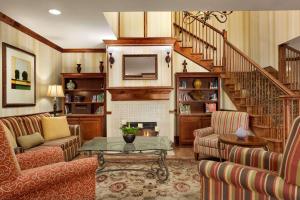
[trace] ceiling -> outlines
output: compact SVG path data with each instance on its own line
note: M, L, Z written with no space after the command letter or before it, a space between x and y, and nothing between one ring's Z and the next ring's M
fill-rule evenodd
M286 0L282 1L278 0L202 0L0 0L0 11L24 25L63 48L94 48L103 47L102 39L114 39L115 37L102 12L117 11L159 11L182 10L291 10L300 9L300 0ZM58 16L49 15L48 10L53 8L61 10L62 14Z

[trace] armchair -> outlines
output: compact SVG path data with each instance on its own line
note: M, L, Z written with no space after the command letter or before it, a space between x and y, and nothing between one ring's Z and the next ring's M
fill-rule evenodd
M249 116L247 113L243 112L219 111L217 111L212 113L211 122L211 127L200 129L195 130L193 134L195 138L194 141L194 150L196 161L198 158L199 154L202 154L214 157L219 157L218 146L218 135L223 134L234 134L239 127L241 127L245 129L249 129ZM228 155L230 150L230 146L228 145L221 144L221 155L223 159L228 159Z
M294 121L284 153L280 154L272 152L268 152L258 149L252 149L237 147L232 148L229 157L229 162L220 163L218 162L204 160L200 161L199 168L201 188L201 198L204 200L208 200L212 199L216 200L237 199L242 200L246 199L257 200L273 199L288 200L296 200L300 199L300 116Z
M2 200L9 200L13 199L24 200L46 200L50 199L63 200L73 199L78 200L86 199L87 200L95 199L95 173L97 166L97 162L96 158L81 159L70 162L64 162L63 150L59 147L49 147L33 151L23 153L16 156L5 135L2 125L0 123L0 196Z

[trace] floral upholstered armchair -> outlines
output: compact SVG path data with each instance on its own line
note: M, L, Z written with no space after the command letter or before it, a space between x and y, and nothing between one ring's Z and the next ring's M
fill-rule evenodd
M218 144L218 135L223 134L234 134L238 128L242 127L247 130L249 129L249 117L248 113L244 112L221 111L217 111L212 113L211 122L211 126L206 128L198 129L194 131L194 150L196 161L198 158L199 154L206 155L214 157L219 157ZM221 144L221 157L224 159L228 159L228 155L230 150L230 146Z
M64 162L63 150L59 147L50 147L30 152L26 152L21 154L15 155L12 147L8 141L4 132L3 127L0 122L0 200L47 200L51 199L60 200L90 200L95 199L95 173L97 166L97 162L96 158L81 159L70 162Z
M269 200L273 199L286 200L300 200L300 115L294 122L283 154L280 154L272 152L267 152L263 150L237 147L233 147L229 156L229 162L220 163L218 162L204 160L200 161L199 168L201 187L201 200L218 200L237 199L242 200L246 199L253 200Z

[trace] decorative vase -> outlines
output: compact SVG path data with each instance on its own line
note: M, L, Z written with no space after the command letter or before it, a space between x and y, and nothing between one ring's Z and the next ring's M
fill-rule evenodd
M238 128L235 134L236 134L236 135L239 139L243 139L248 136L248 134L247 130L243 129L245 128L239 127L241 128Z
M81 71L81 64L77 64L77 72L80 73Z
M202 85L202 81L199 79L195 79L193 82L193 84L194 88L199 89L200 89Z
M126 143L133 143L135 139L136 135L134 134L127 134L122 136L124 137L123 138Z
M104 72L104 68L103 61L100 61L100 63L99 67L100 73L103 73Z
M67 88L67 89L71 90L75 89L75 83L71 80L70 79L66 86Z

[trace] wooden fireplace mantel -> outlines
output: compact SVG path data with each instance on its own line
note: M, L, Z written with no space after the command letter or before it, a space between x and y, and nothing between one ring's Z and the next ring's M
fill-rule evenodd
M151 86L153 87L112 87L108 88L108 90L111 94L112 96L111 100L114 101L132 101L153 100L169 100L169 95L171 91L174 88L170 87L155 87Z

